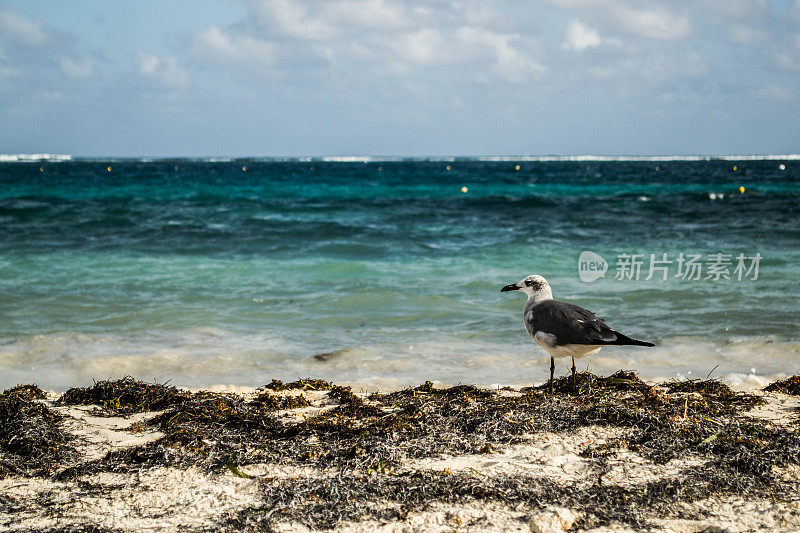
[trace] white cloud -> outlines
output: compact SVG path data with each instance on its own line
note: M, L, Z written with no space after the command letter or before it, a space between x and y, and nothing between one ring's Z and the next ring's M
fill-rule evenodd
M586 17L599 21L604 21L611 31L621 31L642 37L659 40L674 40L688 36L690 32L690 23L687 15L674 13L661 3L646 0L635 4L624 0L544 0L548 3L572 11L580 12Z
M8 8L0 8L0 66L2 70L0 77L5 78L13 77L18 78L18 83L31 87L31 92L46 93L42 88L46 83L45 79L51 77L53 72L64 74L61 80L66 78L77 80L91 77L94 72L95 59L92 55L76 49L76 39L69 35L53 29L41 21L36 21ZM60 94L63 87L51 94Z
M323 41L331 39L339 35L339 30L325 19L319 16L319 6L314 3L308 6L303 2L295 0L249 0L247 4L251 14L255 16L256 22L263 28L276 35L316 41Z
M185 70L179 65L177 57L171 56L159 57L155 55L140 53L137 57L137 65L139 74L146 78L156 80L168 88L179 89L186 87L189 82L189 77Z
M496 33L482 28L466 27L458 30L456 34L462 42L479 46L485 49L494 60L493 69L504 79L511 82L520 82L532 76L536 77L544 71L544 67L527 55L512 43L519 38L514 35Z
M145 54L140 53L137 58L139 73L145 75L153 75L158 67L159 62L159 58L155 55Z
M425 28L418 31L403 34L398 37L395 49L401 62L408 62L415 65L428 66L438 66L462 60L453 55L454 51L452 44L440 31L432 28Z
M422 16L430 12L424 8L413 10L405 9L401 2L388 2L384 0L339 0L341 1L322 4L322 8L319 14L320 18L331 21L340 27L349 27L376 30L393 30L413 28Z
M5 8L0 11L0 35L8 36L15 41L24 45L32 47L36 47L43 46L49 43L50 39L43 30L43 24L40 22L34 22L10 9L11 8Z
M456 2L424 3L400 0L329 0L325 2L306 0L247 0L248 13L245 18L225 28L211 27L193 35L193 57L198 61L225 64L233 69L249 66L270 67L269 74L282 75L304 73L319 77L328 73L341 79L353 79L370 74L381 76L410 76L419 71L435 67L451 67L465 69L464 74L472 80L492 71L503 80L515 82L534 77L544 69L531 55L531 38L511 32L495 31L479 24L468 24L479 10ZM264 74L264 69L252 70L253 75Z
M359 29L367 32L382 31L413 30L429 24L434 16L432 7L424 4L399 0L330 0L323 2L312 0L245 0L250 16L262 29L267 30L274 38L285 37L314 41L328 41L346 36L350 30ZM440 3L440 8L448 4Z
M600 46L602 41L598 33L595 29L586 26L576 19L573 19L568 25L566 31L565 39L562 45L563 48L580 52L589 48Z
M660 6L655 6L649 9L643 8L633 8L620 5L614 7L613 15L626 29L635 34L651 39L672 40L679 39L688 35L690 28L687 16L677 15Z
M232 62L241 63L257 64L271 66L275 64L277 53L277 45L269 41L241 34L231 30L222 30L214 25L200 32L194 36L193 49L195 57L202 61L207 60L218 63L228 64Z
M74 59L67 56L62 56L60 60L60 66L63 72L73 79L81 79L90 77L93 73L93 69L95 61L93 57L89 55L82 56L84 57Z

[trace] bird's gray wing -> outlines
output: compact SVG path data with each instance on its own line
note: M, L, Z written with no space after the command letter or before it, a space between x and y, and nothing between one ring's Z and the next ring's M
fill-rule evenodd
M610 343L617 340L616 332L607 326L603 320L597 317L591 312L578 306L554 300L547 300L529 308L525 312L526 329L533 335L538 330L555 336L556 345L578 344L585 345L601 345Z

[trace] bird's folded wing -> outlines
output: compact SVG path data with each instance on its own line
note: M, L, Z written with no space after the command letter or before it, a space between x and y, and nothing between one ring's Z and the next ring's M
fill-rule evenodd
M535 305L525 313L525 319L532 331L542 331L555 336L558 345L576 344L591 345L600 345L614 342L617 338L616 333L591 312L578 306L554 300L548 300Z

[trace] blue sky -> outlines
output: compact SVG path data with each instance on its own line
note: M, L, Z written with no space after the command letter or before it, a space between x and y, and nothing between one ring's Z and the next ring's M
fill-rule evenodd
M286 0L56 1L0 1L0 153L48 152L90 156L330 155L703 154L800 153L800 0L708 0L684 1L557 0L535 1Z

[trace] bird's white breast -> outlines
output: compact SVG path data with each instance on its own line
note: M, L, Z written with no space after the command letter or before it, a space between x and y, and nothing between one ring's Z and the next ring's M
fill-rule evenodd
M590 355L599 351L601 347L588 345L575 344L561 345L557 345L555 335L547 333L543 331L537 331L532 336L533 340L543 348L550 356L555 358L566 357L580 358Z

